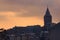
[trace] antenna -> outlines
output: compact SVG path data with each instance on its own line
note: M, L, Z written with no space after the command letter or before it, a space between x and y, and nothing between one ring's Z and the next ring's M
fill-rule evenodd
M47 4L47 8L50 8L48 6Z

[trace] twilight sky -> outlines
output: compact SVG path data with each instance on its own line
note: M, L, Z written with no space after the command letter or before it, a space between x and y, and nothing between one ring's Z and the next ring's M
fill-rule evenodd
M11 28L15 26L22 26L33 25L37 25L38 24L42 26L44 23L43 18L46 11L47 5L48 5L50 12L53 17L53 22L56 23L60 21L60 0L0 0L0 28L5 28L6 29Z

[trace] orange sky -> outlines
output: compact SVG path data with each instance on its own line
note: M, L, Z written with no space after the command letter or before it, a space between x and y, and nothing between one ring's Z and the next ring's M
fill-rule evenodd
M44 24L44 20L43 22L44 19L43 18L46 11L47 6L48 4L48 7L53 18L52 21L55 23L60 22L60 1L58 0L0 0L0 28L8 29L13 27L16 26L22 26L35 25L39 25L43 26Z
M15 12L0 12L1 14L0 15L4 15L0 17L3 17L1 18L0 19L0 28L8 29L13 27L16 26L26 26L35 25L39 25L43 26L43 21L40 17L40 19L37 17L15 17Z

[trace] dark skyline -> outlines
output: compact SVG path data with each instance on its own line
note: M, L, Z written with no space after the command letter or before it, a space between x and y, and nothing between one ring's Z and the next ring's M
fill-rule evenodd
M47 4L48 6L48 7L52 16L53 22L56 23L60 21L59 17L60 19L60 1L58 0L0 0L0 28L5 28L6 29L14 27L15 25L18 26L22 26L33 25L37 25L37 24L42 26L44 23L43 19L45 12L46 14Z

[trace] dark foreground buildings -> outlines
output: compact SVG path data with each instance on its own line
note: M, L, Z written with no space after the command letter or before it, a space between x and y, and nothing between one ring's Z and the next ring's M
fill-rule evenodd
M60 23L54 24L56 23L52 23L52 17L50 13L48 7L45 15L44 18L44 27L42 27L39 25L30 26L24 27L22 27L18 26L20 27L16 26L14 28L6 30L0 29L0 40L60 40Z

